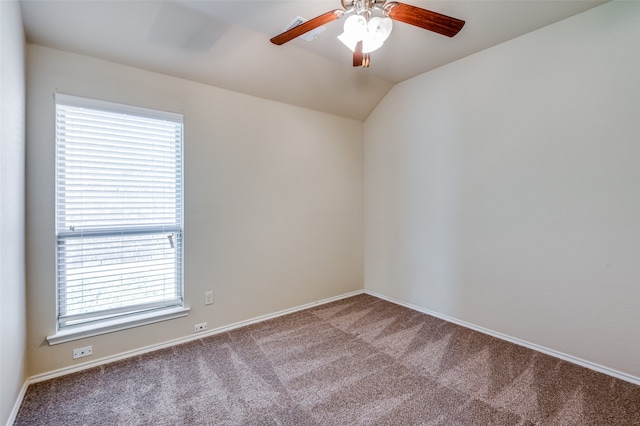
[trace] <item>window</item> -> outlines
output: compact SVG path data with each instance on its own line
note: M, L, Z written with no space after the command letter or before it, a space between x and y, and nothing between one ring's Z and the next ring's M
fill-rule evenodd
M183 307L182 258L182 138L183 120L182 115L57 94L56 99L56 211L58 332L83 326L90 329L110 324L152 316Z

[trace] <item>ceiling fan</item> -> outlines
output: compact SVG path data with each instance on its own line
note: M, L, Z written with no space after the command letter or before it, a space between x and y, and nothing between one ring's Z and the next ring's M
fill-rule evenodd
M274 37L270 41L277 45L281 45L321 26L341 18L346 14L355 13L345 20L344 31L338 38L353 51L353 66L370 67L370 53L380 47L390 34L394 20L412 25L450 37L454 36L464 27L465 21L411 5L389 0L341 0L343 9L335 9L300 24ZM382 17L373 15L377 12L381 13Z

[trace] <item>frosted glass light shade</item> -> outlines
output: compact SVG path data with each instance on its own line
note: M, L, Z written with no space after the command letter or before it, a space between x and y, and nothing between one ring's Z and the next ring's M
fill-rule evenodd
M370 19L368 25L365 18L360 15L352 15L345 21L344 28L344 32L337 38L353 52L358 41L363 41L363 53L369 53L381 47L384 42L390 35L392 28L392 20L388 18L375 17Z
M368 26L368 33L374 38L382 43L388 38L390 34L393 27L393 20L387 17L383 18L379 17L374 17L370 19Z
M367 31L367 23L365 18L360 15L353 15L345 20L344 27L344 32L337 38L351 50L354 51L357 42L365 38Z

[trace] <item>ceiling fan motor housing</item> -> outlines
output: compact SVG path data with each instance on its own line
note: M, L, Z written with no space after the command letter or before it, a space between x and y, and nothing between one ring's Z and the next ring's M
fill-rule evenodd
M354 12L358 14L370 15L374 10L384 10L387 0L341 0L342 5L346 12Z

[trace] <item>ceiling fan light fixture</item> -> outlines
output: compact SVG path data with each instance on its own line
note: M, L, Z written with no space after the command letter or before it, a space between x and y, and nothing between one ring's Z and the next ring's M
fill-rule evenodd
M360 15L353 15L345 20L344 27L344 32L338 36L339 40L352 51L355 51L356 45L359 41L363 41L363 53L369 53L376 50L382 46L384 42L389 36L391 32L393 24L391 19L387 17L384 18L378 17L371 18L368 23L364 16Z
M344 25L344 32L337 38L353 52L353 66L369 67L370 61L370 53L381 47L391 33L393 26L393 21L398 21L450 37L456 36L465 24L465 21L432 11L393 0L341 0L342 9L334 9L290 29L272 38L271 42L277 45L281 45L297 38L321 26L354 12L355 14L346 19ZM381 12L385 17L372 16Z

